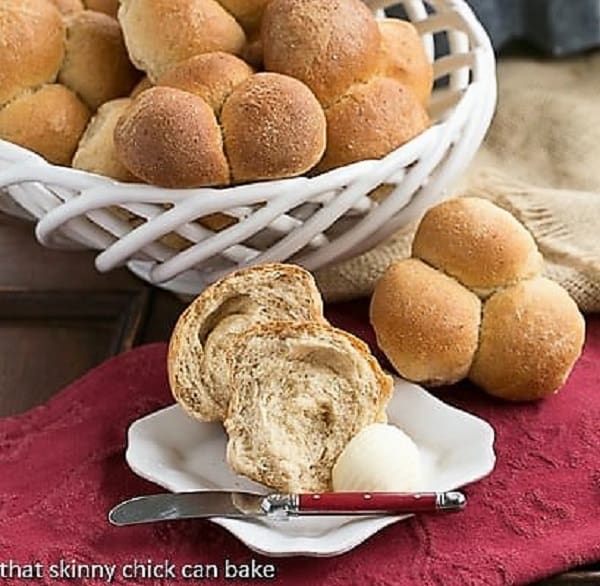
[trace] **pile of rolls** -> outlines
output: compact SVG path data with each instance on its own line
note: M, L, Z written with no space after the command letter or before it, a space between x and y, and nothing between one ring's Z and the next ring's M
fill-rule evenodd
M171 188L229 185L318 173L361 160L382 157L428 128L430 123L426 109L433 83L433 71L416 29L408 22L392 19L376 20L361 0L120 0L43 0L0 0L0 67L0 137L35 151L54 163L68 165L124 181L138 181Z
M467 377L488 393L504 399L518 401L539 399L557 392L566 380L582 350L585 334L585 322L574 301L560 285L541 276L544 263L532 236L511 214L486 200L478 198L460 198L442 203L429 210L420 223L413 242L412 258L393 263L377 283L371 303L370 315L379 345L398 372L407 379L431 385L447 385Z
M0 5L0 138L13 142L37 152L55 164L70 165L79 141L92 115L101 104L130 92L140 75L130 62L118 22L106 13L86 9L78 0L56 0L55 4L47 0L1 0ZM108 3L89 0L89 7L100 7L108 11L115 8Z

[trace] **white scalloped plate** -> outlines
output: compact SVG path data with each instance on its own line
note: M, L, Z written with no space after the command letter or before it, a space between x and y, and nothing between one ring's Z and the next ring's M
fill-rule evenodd
M221 425L214 423L200 423L187 416L176 404L134 422L129 429L126 457L128 464L136 474L174 492L182 492L209 489L245 490L267 492L266 488L234 473L225 462L226 435ZM419 448L424 469L422 491L443 491L452 490L481 479L492 471L495 463L493 447L494 431L488 423L470 414L447 405L416 385L396 379L394 395L388 407L388 419L411 436ZM283 521L215 518L211 520L224 527L255 551L268 556L290 556L294 555L329 556L341 554L353 548L381 529L410 516L374 516L361 518L343 517L302 518Z

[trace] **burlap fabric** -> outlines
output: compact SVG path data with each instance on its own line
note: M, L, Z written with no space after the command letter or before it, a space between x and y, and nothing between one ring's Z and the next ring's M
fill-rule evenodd
M498 109L487 139L467 174L450 190L451 196L476 195L488 198L512 213L532 232L546 261L545 274L562 284L585 312L600 311L600 52L586 56L562 61L504 60L498 66L499 88ZM370 294L375 281L392 261L409 256L414 227L400 232L368 253L318 272L317 279L327 301L342 300Z

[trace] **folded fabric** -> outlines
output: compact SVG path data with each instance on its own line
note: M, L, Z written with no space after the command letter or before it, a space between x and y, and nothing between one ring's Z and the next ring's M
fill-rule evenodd
M136 477L124 461L127 426L134 420L172 402L165 373L165 344L145 346L109 361L76 382L46 404L23 415L0 420L0 561L21 564L37 562L47 570L62 559L67 564L115 564L120 569L133 562L162 564L167 560L180 569L184 564L215 564L222 568L225 560L238 564L254 560L276 565L276 584L344 586L351 584L515 584L529 582L600 558L600 518L597 513L600 493L600 437L597 432L600 410L600 318L588 320L588 338L584 355L564 389L553 398L530 405L511 405L488 397L471 386L441 390L442 398L490 421L496 430L497 467L489 477L467 488L470 503L464 512L454 515L424 515L389 527L349 553L330 559L295 558L268 560L250 551L223 529L206 521L174 522L124 528L112 528L106 520L107 510L124 498L162 490ZM356 303L330 309L329 318L373 342L366 320L366 303ZM189 579L127 579L117 574L111 584L190 584ZM66 584L71 582L45 576L41 579L6 583ZM222 577L206 583L234 583ZM99 584L105 581L81 580L72 583Z
M558 55L564 55L600 46L600 5L594 0L579 0L575 2L566 3L562 0L470 0L469 4L483 23L497 49L516 39L524 39L543 51Z
M531 231L546 260L546 275L560 283L568 290L584 312L600 311L600 149L600 111L597 100L600 93L600 52L582 57L559 61L523 59L505 59L498 64L499 96L497 112L485 142L468 172L449 192L454 195L474 195L488 198L512 213ZM414 227L408 227L377 247L361 256L318 271L317 278L326 298L331 301L354 298L370 294L376 280L393 260L409 256Z

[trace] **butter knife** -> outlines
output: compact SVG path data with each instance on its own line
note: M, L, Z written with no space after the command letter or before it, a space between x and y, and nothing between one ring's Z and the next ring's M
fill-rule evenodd
M462 510L466 504L466 497L462 492L413 493L344 492L299 494L275 494L264 495L247 492L215 491L201 491L182 493L170 493L136 497L119 504L110 511L109 520L113 525L122 526L161 521L198 518L225 517L231 518L262 517L285 520L293 517L323 515L364 515L385 514L396 515L429 512L449 512Z

